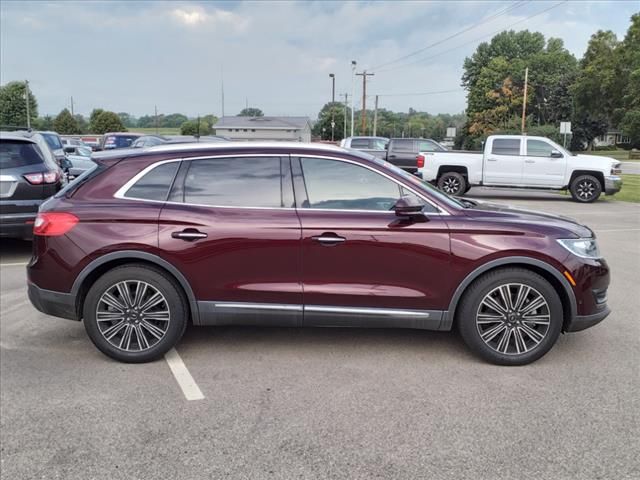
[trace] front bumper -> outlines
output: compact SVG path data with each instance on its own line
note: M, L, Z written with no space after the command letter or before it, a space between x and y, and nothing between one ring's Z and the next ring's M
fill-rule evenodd
M605 306L603 310L597 313L591 315L581 316L576 316L569 324L566 330L568 332L575 332L584 330L593 326L599 323L607 317L611 312L609 308Z
M79 316L76 310L76 298L73 294L52 291L39 288L34 283L28 282L28 297L34 307L41 312L50 315L72 320L80 320Z
M622 187L623 182L621 177L617 176L605 176L605 195L612 195L620 191Z

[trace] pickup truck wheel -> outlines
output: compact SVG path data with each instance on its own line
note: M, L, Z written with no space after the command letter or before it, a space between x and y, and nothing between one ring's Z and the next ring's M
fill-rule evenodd
M580 175L573 180L570 186L570 192L574 200L583 203L590 203L596 201L602 193L602 186L599 180L595 177L591 175Z
M454 172L446 172L439 178L437 184L439 189L448 194L454 196L463 194L467 188L467 183L464 177L460 173Z

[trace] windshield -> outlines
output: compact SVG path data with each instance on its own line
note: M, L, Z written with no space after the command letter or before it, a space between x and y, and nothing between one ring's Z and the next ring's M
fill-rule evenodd
M576 156L577 154L571 152L549 139L547 139L548 142L554 146L557 150L561 152L566 156Z
M90 157L92 153L92 151L90 147L86 147L78 146L76 149L78 155L83 156Z
M42 135L45 139L48 145L54 150L58 150L63 148L63 146L58 136L54 134L50 134L42 133Z
M371 160L378 165L390 170L399 175L406 180L417 190L421 191L450 207L457 209L468 207L463 202L448 195L432 186L432 185L388 162L372 155L362 152L352 152L353 155Z

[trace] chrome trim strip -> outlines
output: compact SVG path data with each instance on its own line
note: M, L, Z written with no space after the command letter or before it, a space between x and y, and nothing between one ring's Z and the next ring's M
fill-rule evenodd
M313 305L309 306L304 306L304 311L324 313L342 313L365 314L389 316L413 316L426 318L430 317L430 313L425 311L417 310L392 309L384 308L366 308L348 307L326 306Z
M392 213L392 211L347 209L325 209L278 207L223 206L180 202L164 201L152 200L125 196L127 190L133 186L136 182L148 172L161 165L172 162L199 160L215 158L234 157L244 157L248 158L257 157L281 157L284 155L307 158L318 158L344 162L349 163L363 167L383 176L400 186L408 190L438 210L438 213L432 212L423 212L427 216L431 215L438 216L450 216L450 213L432 202L409 186L399 182L385 173L362 163L338 157L318 155L286 154L236 154L226 153L221 154L182 158L170 159L158 162L150 165L137 174L116 191L114 198L155 203L169 204L170 205L197 206L211 208L240 209L275 210L293 210L314 211L367 213L386 214Z
M4 175L0 175L0 181L16 181L19 180L15 177L11 175L6 175L2 174Z
M213 302L215 307L215 308L230 309L245 309L268 310L298 311L303 311L303 306L301 305L282 304L260 303L249 303L239 302L235 303L231 302Z

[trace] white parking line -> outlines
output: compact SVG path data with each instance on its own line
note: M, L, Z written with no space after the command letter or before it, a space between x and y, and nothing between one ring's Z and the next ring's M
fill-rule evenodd
M181 388L187 400L201 400L205 398L200 389L191 375L183 361L176 350L173 348L165 354L165 358L178 384Z
M0 264L0 267L11 266L24 266L28 265L28 262L22 262L18 263L4 263Z

